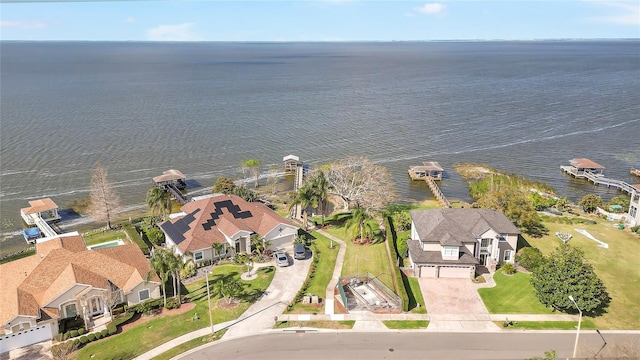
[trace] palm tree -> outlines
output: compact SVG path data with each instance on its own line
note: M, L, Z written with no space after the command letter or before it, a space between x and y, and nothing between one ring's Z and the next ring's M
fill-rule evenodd
M154 271L160 278L164 301L165 308L167 303L166 298L166 284L171 274L167 261L167 251L159 247L154 249L154 253L150 260L150 265L152 270L147 275L145 281L149 281L152 275Z
M165 217L167 213L171 211L172 207L171 197L169 193L160 188L154 187L149 189L147 193L146 200L147 204L153 213L159 212Z
M326 207L328 201L329 191L330 185L322 171L319 171L316 176L312 180L311 185L313 192L314 199L317 204L320 208L320 212L322 217L322 226L324 226Z
M222 250L224 249L224 243L213 243L212 245L212 249L214 253L214 259L216 256L220 257L221 255Z
M168 267L173 276L174 282L174 295L178 300L178 304L181 304L181 271L189 264L193 263L193 259L189 259L186 261L184 261L182 256L172 251L169 251L166 257Z
M354 228L360 231L355 234L354 239L357 239L357 236L359 233L361 241L364 241L365 235L373 233L371 226L367 222L372 218L369 212L365 209L361 207L355 207L351 212L351 216L345 224L347 228Z
M291 203L289 209L290 211L297 206L301 207L303 215L303 222L305 231L307 230L308 208L317 206L316 197L315 199L313 189L308 183L303 186L297 189L292 195Z

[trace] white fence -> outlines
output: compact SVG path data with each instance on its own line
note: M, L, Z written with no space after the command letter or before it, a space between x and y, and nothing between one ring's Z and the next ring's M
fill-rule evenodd
M45 325L36 327L15 333L8 334L0 337L0 353L5 353L15 349L38 343L44 341L52 339L52 333L50 323Z
M602 215L606 216L607 221L613 221L624 222L628 214L624 212L620 213L614 213L608 212L605 210L599 207L597 207L597 212Z

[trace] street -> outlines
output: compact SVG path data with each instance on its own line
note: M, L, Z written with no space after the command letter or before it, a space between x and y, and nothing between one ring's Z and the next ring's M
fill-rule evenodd
M524 359L536 356L543 357L545 351L554 350L558 358L572 357L575 338L575 332L544 332L446 333L406 332L319 332L317 333L273 333L235 339L204 347L184 355L180 359L291 359L319 360L330 359L416 359ZM607 345L596 331L581 332L578 358L630 357L640 357L640 333L627 334L623 333L602 333Z

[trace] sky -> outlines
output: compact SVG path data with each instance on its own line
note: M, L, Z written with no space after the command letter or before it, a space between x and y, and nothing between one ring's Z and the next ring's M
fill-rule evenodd
M523 1L505 0L483 1L360 1L356 0L274 1L156 1L46 1L0 0L0 40L108 41L388 41L459 40L496 40L640 38L640 0L537 0Z

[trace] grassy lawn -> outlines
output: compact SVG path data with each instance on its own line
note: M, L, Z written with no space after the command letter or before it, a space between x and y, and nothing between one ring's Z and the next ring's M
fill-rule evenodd
M385 320L387 321L382 321L388 329L423 329L427 327L430 321L424 320Z
M427 312L424 299L420 288L418 279L413 277L409 277L403 276L407 281L409 286L405 285L409 298L409 308L411 313L426 314ZM417 305L420 304L420 306Z
M544 223L549 229L549 235L537 239L533 238L526 239L533 246L537 247L546 255L553 251L561 242L555 235L555 231L571 233L573 237L568 243L580 248L584 251L586 257L594 267L595 271L604 283L612 300L606 314L592 320L599 329L640 329L640 274L640 269L638 257L640 253L640 238L626 230L622 231L613 226L612 222L604 221L594 217L598 224L564 224L549 222ZM574 230L581 229L586 230L597 239L608 244L608 249L599 247L597 243Z
M502 329L509 330L577 330L577 321L521 321L515 322L506 328L503 327L504 322L493 322ZM581 325L581 330L591 329L592 330L597 328L592 320L583 318Z
M334 329L352 329L356 321L350 320L344 320L342 321L292 321L290 322L286 321L278 322L274 325L273 329L279 329L299 327L321 328Z
M312 234L315 238L310 247L314 254L319 257L318 263L314 278L310 280L308 292L324 298L327 288L332 277L340 244L334 243L334 248L330 250L331 240L320 234L315 232ZM296 303L290 312L293 313L324 313L324 301L321 307L306 305L300 303Z
M182 344L175 347L170 350L159 355L151 359L153 360L168 360L174 357L187 351L198 347L207 343L219 340L226 332L226 329L217 332L213 335L208 335L188 341Z
M181 314L159 317L143 323L124 332L90 344L77 352L76 359L88 359L133 358L157 346L186 333L209 326L206 285L204 279L185 286L189 292L186 296L197 305L194 309ZM244 286L239 305L232 309L222 309L217 306L217 302L221 297L212 291L211 305L214 322L219 323L235 319L260 297L271 282L275 272L273 267L258 269L258 278L248 282L240 280ZM240 274L244 271L241 265L222 265L214 268L208 282L212 288L216 281L230 277L240 279ZM199 319L192 320L197 312Z
M326 231L346 242L347 248L341 274L341 276L350 276L359 273L364 273L369 272L374 276L378 276L381 281L390 288L394 289L391 276L391 270L384 242L368 245L359 245L352 242L344 227L332 227Z
M83 236L84 239L87 246L93 245L97 244L111 241L121 239L127 243L128 241L126 235L123 231L117 230L111 231L99 231L87 234Z
M512 276L506 276L499 271L494 274L496 286L492 288L481 288L477 290L490 313L499 314L521 313L532 314L554 314L551 310L540 303L536 297L532 286L529 282L530 275L525 273L519 272Z

